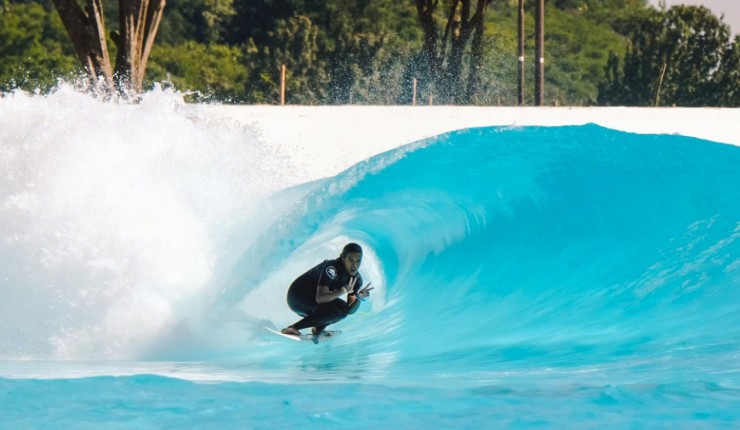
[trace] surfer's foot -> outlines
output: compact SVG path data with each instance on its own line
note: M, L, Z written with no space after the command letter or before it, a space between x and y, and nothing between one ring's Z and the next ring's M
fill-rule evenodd
M323 331L324 333L324 328L320 328L314 327L311 330L313 335L316 336L320 335Z
M281 330L281 333L284 334L289 335L300 336L301 334L300 332L291 326L290 326Z

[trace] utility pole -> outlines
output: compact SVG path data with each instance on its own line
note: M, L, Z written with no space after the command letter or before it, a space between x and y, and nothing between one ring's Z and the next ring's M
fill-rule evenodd
M281 68L280 83L280 105L285 105L285 100L286 78L286 65L282 64Z
M535 106L542 106L544 99L544 18L545 0L536 0L535 21L535 48L536 52L535 67Z
M518 105L523 107L524 101L524 87L525 83L524 64L525 57L524 54L524 0L519 0L518 15Z

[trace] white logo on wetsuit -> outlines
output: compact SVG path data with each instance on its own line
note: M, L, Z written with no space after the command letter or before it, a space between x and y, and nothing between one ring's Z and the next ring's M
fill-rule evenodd
M332 280L336 278L337 277L337 273L336 269L332 266L330 266L326 268L326 273Z

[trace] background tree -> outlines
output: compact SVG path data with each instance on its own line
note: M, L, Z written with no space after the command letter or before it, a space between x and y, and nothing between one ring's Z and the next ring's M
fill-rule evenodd
M481 65L483 49L482 44L485 27L484 23L486 8L492 0L451 0L446 4L450 7L443 12L439 11L439 0L416 0L415 3L420 24L424 34L423 47L410 71L410 75L418 76L423 87L430 87L440 102L465 104L469 103L479 84L478 77ZM464 77L463 62L466 50L470 50L468 70L468 78ZM445 15L443 28L437 25L439 12ZM409 94L407 93L403 101L408 102ZM472 35L472 45L468 47Z
M631 23L638 17L646 15L651 10L645 0L548 0L546 11L545 58L546 100L550 104L590 105L596 104L599 92L599 85L606 77L605 65L608 61L610 52L624 56L627 40L625 36ZM533 53L530 46L526 52ZM531 4L529 10L533 10Z
M719 94L719 101L718 106L740 107L740 34L734 40L727 48L723 57L722 63L717 73L716 81L717 83L717 91Z
M0 65L0 91L5 92L18 88L44 91L56 86L58 79L72 77L79 67L74 57L74 51L57 13L52 13L40 3L0 4Z
M389 0L190 0L169 3L164 11L148 64L144 90L157 83L174 86L190 101L208 100L235 103L278 103L279 64L288 64L288 102L306 104L379 104L410 103L413 77L419 78L419 102L425 102L434 90L434 103L466 103L478 105L516 105L516 78L516 0L493 0L486 6L481 27L471 27L458 69L454 92L444 81L432 82L424 54L425 40L416 2ZM652 104L661 68L636 67L623 61L635 34L652 30L638 26L658 13L643 0L548 0L546 12L546 79L548 104L576 105L609 104ZM39 92L54 90L57 78L69 79L81 67L52 0L0 0L0 91L18 88ZM701 91L717 96L706 104L738 106L738 81L740 50L737 41L721 46L722 59ZM453 4L457 4L457 19L463 19L462 1L442 0L432 17L438 36L436 48L438 54ZM109 32L121 33L118 0L99 0ZM527 63L531 62L533 49L533 16L529 12L525 17ZM452 44L449 40L441 60L442 72L450 71ZM650 87L633 91L636 76L643 76ZM463 28L461 21L450 23L450 38ZM476 0L469 0L468 23L475 14ZM655 32L664 32L664 21L655 23ZM666 79L677 80L675 71L667 70ZM114 53L115 43L108 36L107 47ZM532 91L526 91L525 103L531 104ZM632 98L631 94L649 94L642 99ZM674 91L667 80L663 91ZM532 11L533 0L527 0L527 10ZM441 98L441 91L447 91L448 99Z
M110 35L117 49L115 70L111 69L111 62L106 38L102 0L85 0L85 8L80 7L76 0L53 0L77 53L85 68L97 85L103 84L108 90L115 86L123 95L129 92L137 93L141 91L147 63L161 19L166 0L119 0L119 28Z
M230 103L243 103L249 101L245 89L250 75L248 69L244 65L244 52L240 48L219 44L206 45L192 41L188 41L181 45L174 46L167 44L160 45L154 49L151 58L148 74L151 83L157 82L187 91L186 100L196 102L220 101Z
M251 71L247 86L248 98L263 103L277 102L278 70L283 63L287 65L287 102L307 104L346 103L388 103L394 101L400 88L398 72L407 57L407 36L415 34L415 24L411 18L409 5L391 0L365 0L349 2L342 0L327 0L320 3L296 0L269 1L255 0L234 0L235 15L225 42L241 46L244 51L245 67Z
M655 104L657 99L660 105L697 106L714 106L728 103L724 89L737 88L740 84L733 70L737 70L737 61L733 55L735 51L729 38L729 27L704 7L690 6L675 6L667 10L654 11L636 22L631 34L630 44L622 62L618 56L612 55L607 66L607 80L600 86L599 102L603 104L649 106Z

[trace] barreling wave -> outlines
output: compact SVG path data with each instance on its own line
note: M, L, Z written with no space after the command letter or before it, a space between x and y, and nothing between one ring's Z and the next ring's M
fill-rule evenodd
M343 323L352 334L335 342L344 345L362 342L374 354L391 354L398 367L414 363L484 370L503 365L510 366L613 363L622 359L693 356L715 351L738 351L740 315L736 310L740 279L740 148L681 136L631 134L591 125L566 127L484 128L457 131L374 157L333 178L314 184L243 256L241 281L222 298L222 305L247 297L240 303L254 313L272 296L277 298L268 309L274 313L283 304L285 285L326 250L328 241L337 249L345 238L359 241L370 251L365 260L365 276L380 286L373 309ZM267 312L261 316L278 324L292 318L287 313L271 319Z
M359 241L366 250L362 273L377 289L361 311L340 324L349 334L331 344L383 363L384 368L465 364L470 369L491 370L491 363L563 363L575 357L584 362L605 363L619 358L738 350L740 315L736 310L740 277L740 148L681 136L628 134L592 125L567 127L481 128L453 132L374 156L336 176L308 183L294 176L300 171L280 149L258 144L247 131L230 128L163 94L153 93L135 109L102 103L74 93L47 98L18 96L9 102L0 159L4 174L0 179L0 276L0 358L176 358L222 359L229 356L275 359L286 349L265 338L264 325L283 326L295 318L284 303L289 282L321 259L333 257L347 240ZM84 113L95 109L99 117L95 124L84 121Z

